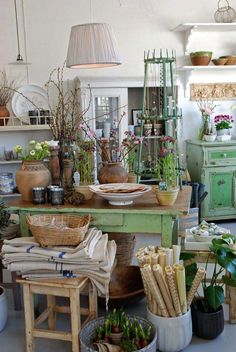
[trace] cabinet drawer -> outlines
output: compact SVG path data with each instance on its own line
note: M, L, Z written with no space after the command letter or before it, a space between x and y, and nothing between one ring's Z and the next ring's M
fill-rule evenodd
M218 148L214 148L214 150L210 150L208 151L207 160L207 165L208 163L211 165L222 165L235 164L236 160L236 149Z

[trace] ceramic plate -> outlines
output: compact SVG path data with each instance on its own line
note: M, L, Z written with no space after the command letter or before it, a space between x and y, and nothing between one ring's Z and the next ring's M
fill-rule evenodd
M114 205L122 206L124 205L128 205L132 204L134 199L138 197L139 197L145 193L150 191L152 188L151 186L136 184L129 183L119 184L115 183L117 184L111 184L92 186L89 187L91 191L92 191L101 197L107 200L108 200L109 204ZM105 193L100 189L104 187L108 189L113 187L118 189L122 189L122 187L126 190L130 188L131 189L131 193L128 192L124 193ZM142 187L142 191L133 191L137 186L141 186Z
M31 110L35 110L37 106L38 109L48 110L48 105L47 94L45 90L41 87L36 85L28 84L30 85L25 85L19 88L17 93L16 91L13 96L11 106L12 104L12 109L16 117L20 118L23 123L29 123L28 111ZM22 93L22 95L20 94L18 93ZM28 98L29 100L26 99Z

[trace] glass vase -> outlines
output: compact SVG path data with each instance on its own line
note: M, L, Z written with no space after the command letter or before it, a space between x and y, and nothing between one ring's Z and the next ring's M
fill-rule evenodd
M204 135L208 135L213 133L213 127L212 123L210 119L210 115L204 114L203 112L202 116L202 120L201 125L199 131L199 138L200 140L204 140Z

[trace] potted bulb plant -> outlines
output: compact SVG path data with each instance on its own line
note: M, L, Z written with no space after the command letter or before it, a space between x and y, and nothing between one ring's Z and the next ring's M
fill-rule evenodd
M177 169L177 158L175 146L175 139L170 136L165 136L160 139L160 148L157 162L156 171L157 181L158 179L159 183L156 189L156 195L159 205L172 205L175 203L179 190L177 183L178 174Z
M80 334L81 350L82 352L87 351L93 352L98 349L102 351L102 347L106 347L106 350L111 351L129 352L136 351L148 351L152 352L156 351L156 344L157 334L153 325L145 319L133 316L128 316L123 309L117 310L115 309L105 317L96 319L90 322L83 327ZM117 334L117 338L113 336Z
M213 263L213 270L209 277L204 277L202 282L203 296L198 296L193 302L191 307L192 311L193 330L197 336L207 339L212 339L217 337L224 329L224 317L222 305L224 301L224 293L223 284L234 287L236 287L236 239L234 235L226 234L221 238L213 239L210 248L211 253L209 255L209 259L206 264L206 272L210 261ZM187 279L186 277L186 282L191 281L191 276L196 270L196 264L191 264L186 271ZM223 274L226 270L228 274Z
M221 114L223 115L217 115L214 117L214 121L217 133L217 140L222 141L230 140L231 139L230 130L232 128L232 124L234 120L232 115L227 115Z

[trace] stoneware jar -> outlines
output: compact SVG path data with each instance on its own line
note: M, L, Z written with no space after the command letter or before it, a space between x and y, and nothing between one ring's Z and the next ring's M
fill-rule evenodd
M116 162L110 162L112 163L108 163L104 164L104 166L100 168L98 175L98 179L100 183L100 184L113 183L126 183L128 180L128 174L126 171L119 162L115 163Z
M51 180L51 176L50 172L47 168L42 161L24 161L21 166L19 170L17 170L16 175L16 184L18 189L21 194L24 201L32 201L32 189L35 187L46 187L50 184Z

